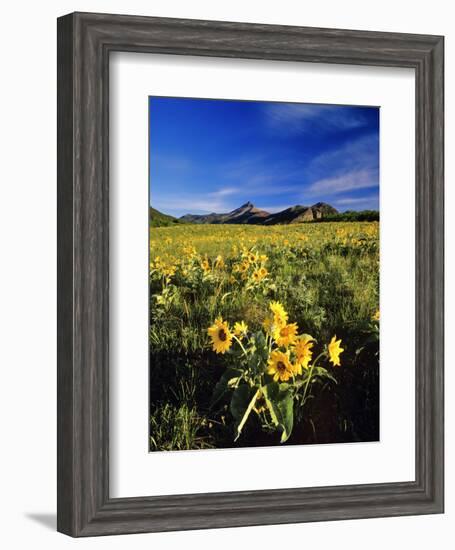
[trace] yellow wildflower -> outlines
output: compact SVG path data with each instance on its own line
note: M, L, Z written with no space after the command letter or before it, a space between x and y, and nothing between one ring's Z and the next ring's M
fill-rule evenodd
M287 354L276 350L271 353L268 363L268 368L267 373L273 376L273 380L276 381L280 380L285 382L289 380L293 375L293 371L291 363Z
M175 274L176 268L175 266L171 265L164 269L163 268L163 273L166 277L170 278L171 277Z
M224 269L225 265L223 258L221 255L218 255L215 261L215 268L220 269Z
M273 336L278 346L282 346L286 347L294 343L297 337L298 327L296 323L293 323L282 326L282 327L278 326L274 331Z
M265 275L263 273L262 269L256 269L253 273L253 277L254 281L259 282L263 279ZM267 274L266 270L265 271Z
M213 325L207 329L207 333L211 338L214 352L223 354L231 347L232 343L232 335L229 328L228 324L220 317L215 320Z
M312 348L314 344L314 340L309 334L304 334L298 338L295 344L296 361L295 368L296 374L302 374L302 368L307 369L312 357Z
M234 335L238 337L245 336L248 330L248 326L243 320L240 322L236 322L234 325Z
M272 312L274 316L273 320L275 325L280 326L282 326L286 324L288 319L288 315L281 303L274 301L275 302L271 302L269 307Z
M332 362L334 366L339 366L341 365L339 356L344 350L344 349L340 347L341 341L341 339L337 341L336 339L336 335L334 335L331 340L331 341L328 345L329 358L330 362Z
M210 267L209 262L207 259L204 259L201 263L201 268L206 272L210 271Z
M239 271L240 273L244 273L248 270L249 264L246 262L242 262L239 266Z

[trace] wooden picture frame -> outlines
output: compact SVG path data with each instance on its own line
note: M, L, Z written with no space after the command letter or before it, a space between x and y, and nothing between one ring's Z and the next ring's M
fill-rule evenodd
M71 537L254 525L436 513L443 512L443 274L443 37L390 33L81 13L74 13L58 19L58 530ZM415 481L360 485L127 498L109 498L109 344L109 178L108 145L109 53L115 51L126 51L303 62L334 63L414 68L416 92L416 366L416 430Z

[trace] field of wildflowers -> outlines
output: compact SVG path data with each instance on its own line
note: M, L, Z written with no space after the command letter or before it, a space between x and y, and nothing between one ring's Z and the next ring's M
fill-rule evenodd
M298 224L268 226L179 224L171 227L150 227L150 451L268 445L376 441L379 436L379 224L375 222L329 222L322 224Z

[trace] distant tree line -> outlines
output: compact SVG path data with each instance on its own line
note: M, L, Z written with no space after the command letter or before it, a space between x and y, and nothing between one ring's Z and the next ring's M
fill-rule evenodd
M373 210L365 210L363 211L347 211L342 213L334 214L330 214L318 219L314 219L309 223L327 222L344 221L348 222L361 221L379 221L379 211Z

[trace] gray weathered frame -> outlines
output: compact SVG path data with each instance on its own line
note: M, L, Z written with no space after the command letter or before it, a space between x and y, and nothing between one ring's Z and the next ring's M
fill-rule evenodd
M443 512L443 226L443 37L436 36L326 29L81 13L74 13L58 19L58 531L74 536L83 536L254 525L434 513ZM109 498L108 394L109 258L108 86L109 52L127 51L273 60L409 67L415 69L416 101L416 481L362 485L131 498Z

